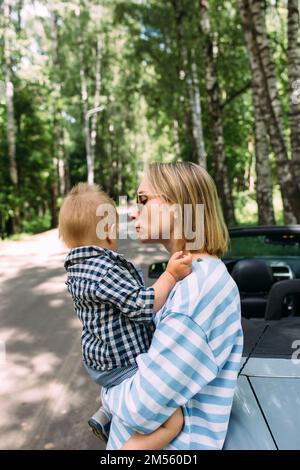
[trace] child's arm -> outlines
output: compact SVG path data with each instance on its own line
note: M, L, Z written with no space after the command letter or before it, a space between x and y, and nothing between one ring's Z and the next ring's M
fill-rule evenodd
M146 434L135 433L123 446L120 450L160 450L164 448L181 432L184 422L183 414L181 408L178 408L168 420L163 424L155 431L150 434Z
M164 305L170 292L178 281L189 275L192 271L191 262L192 264L192 258L191 254L185 255L184 256L182 251L173 254L170 259L167 266L166 270L152 286L155 292L155 298L153 306L153 311L156 312Z
M142 285L133 284L132 274L128 272L120 270L119 266L112 266L105 274L97 284L97 288L95 294L100 302L107 303L117 307L123 315L125 315L133 321L148 322L152 322L153 313L159 310L164 304L169 294L176 282L191 273L191 267L192 255L183 256L181 251L172 255L167 266L166 270L154 284L152 287L147 288Z

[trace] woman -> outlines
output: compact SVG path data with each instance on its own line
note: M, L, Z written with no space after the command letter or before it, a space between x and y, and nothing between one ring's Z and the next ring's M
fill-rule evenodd
M198 204L204 205L204 217L203 221L204 239L202 248L191 250L193 271L189 276L177 283L164 306L154 317L156 330L148 353L137 356L138 371L134 376L115 387L102 390L102 404L113 416L107 449L120 449L134 432L149 433L155 430L171 416L178 407L183 407L184 425L181 432L166 449L221 449L225 440L241 357L243 344L240 313L240 301L237 287L220 258L227 249L228 235L223 219L214 182L204 169L193 163L178 163L173 164L151 164L138 190L139 201L143 206L135 225L143 243L161 242L170 253L186 249L188 240L184 237L174 237L178 230L178 225L185 226L184 206L188 204L192 207L192 224L195 228ZM173 211L174 203L182 208L183 220ZM171 216L171 223L166 229L167 213ZM166 240L167 228L171 232Z

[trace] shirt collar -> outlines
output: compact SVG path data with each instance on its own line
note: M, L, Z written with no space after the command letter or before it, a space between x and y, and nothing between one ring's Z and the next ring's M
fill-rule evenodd
M123 254L118 253L108 249L97 246L83 246L77 247L72 249L69 253L65 259L64 266L66 271L70 265L76 264L90 258L94 257L103 256L107 256L115 262L126 261Z

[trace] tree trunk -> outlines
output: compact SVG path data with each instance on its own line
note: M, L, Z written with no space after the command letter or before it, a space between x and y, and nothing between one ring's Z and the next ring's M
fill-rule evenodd
M173 140L174 148L175 150L176 160L179 160L181 156L181 150L179 134L179 125L178 120L174 116L172 128Z
M249 53L253 79L257 84L261 107L265 124L273 151L275 155L279 182L283 202L285 223L295 223L295 218L300 221L300 192L294 176L293 169L290 164L284 139L283 124L281 107L277 89L274 64L272 58L267 36L263 6L262 2L255 0L239 0L241 16Z
M211 36L210 21L208 11L208 5L207 0L199 0L200 19L199 24L200 31L205 41L205 48L204 53L205 57L206 79L206 87L208 98L208 102L210 118L212 130L212 139L213 159L216 182L226 222L231 226L235 224L235 218L232 194L229 181L224 143L221 105L219 95L219 86L216 71L215 62L213 54L213 42Z
M177 41L180 52L181 64L186 76L187 89L190 103L190 107L193 142L196 154L196 162L205 168L207 167L204 139L203 134L202 117L200 93L199 83L196 65L194 55L194 51L191 51L192 58L191 61L191 65L189 65L189 51L188 51L185 43L184 20L185 11L181 0L171 0L175 15L176 27Z
M89 184L94 184L94 175L95 153L95 148L97 133L97 112L92 113L95 108L99 107L100 101L101 79L101 65L102 45L100 36L99 35L97 46L96 73L96 81L94 101L94 108L89 111L88 107L89 97L88 92L87 79L84 64L84 56L83 45L80 46L80 68L81 90L81 97L84 121L84 130L86 154L87 166L87 180ZM92 116L91 130L90 132L89 120Z
M64 196L66 192L66 167L64 146L64 130L62 126L63 116L62 118L61 99L61 83L59 75L59 69L60 65L59 56L59 36L58 23L59 17L55 11L51 13L51 32L52 54L52 63L54 74L54 82L52 86L52 93L54 101L53 120L54 132L54 147L53 164L56 170L58 185L58 196Z
M87 180L89 184L94 184L94 169L92 164L92 160L90 140L89 122L88 109L88 98L89 98L88 94L87 81L84 63L84 52L83 43L80 46L80 74L81 94L81 98L83 114L84 130L85 143L87 166Z
M58 190L56 174L56 172L54 172L50 177L50 206L51 224L51 228L56 228L58 224L58 210L57 206Z
M255 155L256 181L256 195L258 207L258 220L260 225L271 225L275 224L275 219L272 194L272 178L269 157L269 146L267 132L264 120L263 112L260 101L260 79L258 58L249 50L249 57L252 74L252 92L254 113L255 125L254 129L255 137ZM249 16L246 16L243 9L242 21L247 45L251 44L251 24L249 20Z
M256 195L258 207L258 221L260 225L275 225L275 219L272 194L272 177L269 156L269 145L264 122L260 105L260 100L254 88L253 90L253 99L255 119L255 157L256 179Z
M296 92L300 87L300 59L298 39L299 37L299 0L288 0L288 47L287 51L288 63L289 98L289 121L291 146L292 160L295 174L299 187L300 185L300 101L299 96L296 96Z
M95 108L99 107L100 103L101 81L101 70L102 48L103 48L101 35L100 31L98 34L96 55L95 74L95 93L93 102ZM88 173L89 177L88 182L92 184L94 181L95 152L96 141L97 135L97 131L98 113L95 112L92 116L91 121L90 147L90 169Z
M14 85L12 79L12 45L15 35L13 29L13 25L11 15L11 2L8 0L4 0L3 4L4 16L4 68L5 88L5 92L7 116L7 139L9 163L9 173L11 182L13 186L16 198L12 223L12 227L13 233L20 231L20 211L18 205L18 185L19 181L18 176L18 172L16 158L16 132L14 106Z
M193 56L192 59L190 75L188 77L188 83L190 100L192 112L193 134L194 139L196 148L197 156L197 160L199 165L205 168L207 167L206 155L203 132L202 121L202 114L199 83L198 74L196 64ZM192 50L192 56L194 55Z

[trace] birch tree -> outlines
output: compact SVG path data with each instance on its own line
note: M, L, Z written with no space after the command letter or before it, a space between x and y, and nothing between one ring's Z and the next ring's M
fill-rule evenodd
M295 176L300 186L300 97L296 95L296 91L300 89L300 55L299 32L299 0L288 0L288 47L287 51L288 65L289 114L289 125L290 129L291 151L294 168Z
M3 17L4 25L3 29L4 49L4 66L5 88L6 109L7 121L7 139L9 163L9 171L10 179L15 191L15 195L18 196L18 182L19 184L18 171L16 157L16 129L15 122L14 99L14 88L12 66L12 47L16 38L14 26L12 19L12 12L13 0L3 0ZM19 209L16 196L15 203L13 221L13 232L17 232L20 228Z
M192 110L193 134L197 152L197 159L199 165L205 168L207 167L207 157L205 147L203 131L202 118L202 112L200 92L200 86L198 76L197 66L195 60L195 53L192 48L191 55L191 59L190 72L188 78L188 82L190 101L191 106Z
M255 158L256 180L256 196L258 208L258 223L261 225L275 225L275 217L273 203L272 178L271 167L269 157L269 142L267 136L266 129L260 104L260 99L254 88L253 91L253 98L255 127Z
M66 167L64 143L64 135L62 111L62 87L59 72L61 64L59 53L60 46L59 41L59 29L58 25L59 19L59 15L55 8L51 12L50 20L51 24L51 39L52 59L53 81L52 86L53 108L53 128L54 136L53 140L54 152L53 158L54 172L58 173L53 175L54 180L53 185L58 181L58 188L54 191L61 196L65 195L68 185L66 179L68 173Z
M94 93L92 96L90 89L92 88L89 83L89 79L86 68L87 58L89 47L83 31L85 23L81 21L81 17L84 6L82 6L78 16L79 59L81 98L83 115L85 144L87 168L87 180L89 184L93 184L95 179L95 150L97 135L98 112L100 111L101 87L101 65L103 50L103 39L101 31L101 26L102 16L104 11L102 7L98 5L94 6L92 11L93 17L94 34L96 35L95 58L93 65L94 73L93 81L94 85Z
M273 204L272 177L269 156L269 141L263 115L263 109L261 109L260 95L259 93L260 83L259 64L256 56L249 51L249 57L252 74L252 95L254 114L255 153L256 185L256 196L258 207L258 220L260 225L271 225L275 223L275 218ZM246 14L245 10L241 10L241 18L245 34L247 44L251 44L251 25L250 16Z
M90 153L88 169L88 182L93 185L94 179L95 155L95 150L97 135L98 111L100 111L100 104L101 82L101 63L102 57L103 43L102 39L101 32L98 32L97 37L96 53L95 68L95 90L93 103L93 107L95 111L91 118L90 146Z
M250 60L252 71L257 88L266 128L270 139L270 143L275 156L277 168L278 179L282 197L284 210L284 218L286 223L293 223L297 220L300 221L300 190L292 167L289 162L286 144L284 136L283 119L282 111L278 93L274 64L268 40L265 19L264 6L261 1L253 0L239 0L240 9L243 27L246 33L245 36L248 48L249 54L253 56L253 61Z
M205 168L207 165L207 159L203 133L202 116L200 90L197 67L195 60L195 52L193 48L189 51L187 47L185 37L184 23L185 9L182 0L172 0L172 5L174 10L178 45L180 52L182 71L185 76L191 113L192 134L196 151L196 155L197 163Z
M205 72L206 86L209 114L212 131L212 147L215 176L225 218L228 225L235 225L235 220L233 202L228 173L228 168L226 158L223 131L221 103L220 104L219 88L214 55L214 46L212 36L207 0L199 0L199 11L200 15L199 28L204 40Z

